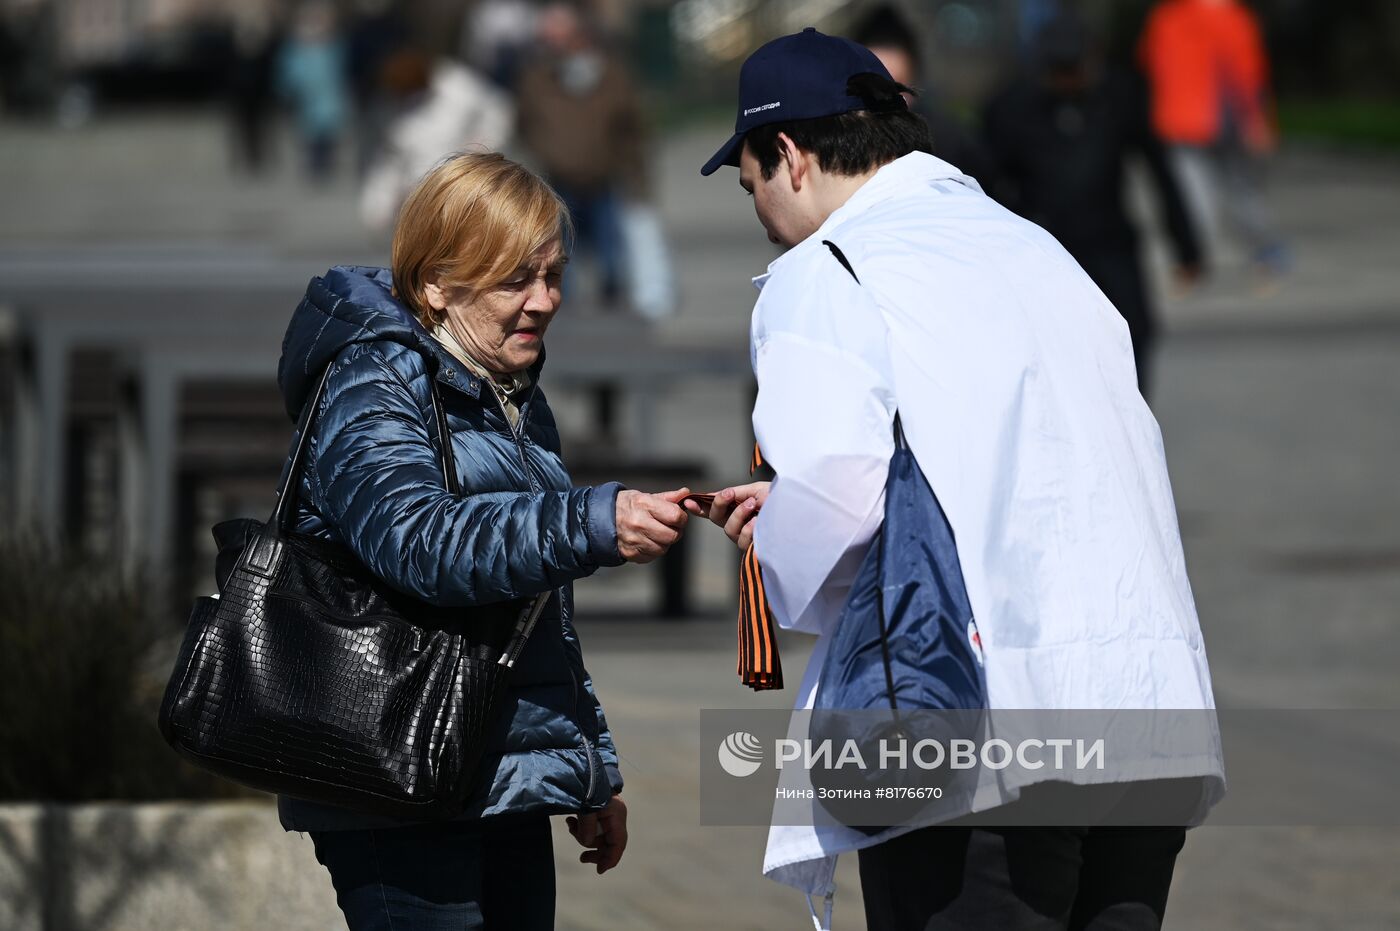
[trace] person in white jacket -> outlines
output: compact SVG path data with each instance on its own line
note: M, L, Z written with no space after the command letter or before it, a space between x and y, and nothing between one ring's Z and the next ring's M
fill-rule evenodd
M421 52L406 50L395 55L385 64L383 80L392 95L397 109L363 181L359 201L360 218L372 231L390 230L407 195L430 169L455 152L475 147L483 151L498 151L510 140L515 109L507 96L465 65L444 57L433 62Z
M987 198L973 179L929 154L927 127L906 106L899 86L868 50L810 29L763 46L742 67L736 132L701 172L735 165L769 240L788 250L754 281L761 290L751 325L751 354L759 390L753 414L754 436L776 479L722 490L711 505L686 505L715 522L761 567L761 584L778 625L819 635L795 707L811 709L829 640L862 559L881 526L894 416L899 411L908 443L952 526L976 628L968 633L983 663L990 709L1204 710L1214 708L1209 670L1185 566L1158 425L1138 391L1128 331L1111 304L1053 237ZM830 895L836 854L858 848L867 920L871 928L1159 928L1184 827L895 827L872 836L843 826L773 826L764 873L816 895ZM1201 812L1225 791L1218 737L1191 753L1142 759L1148 777L1186 781ZM1016 803L1026 786L979 788L973 811Z

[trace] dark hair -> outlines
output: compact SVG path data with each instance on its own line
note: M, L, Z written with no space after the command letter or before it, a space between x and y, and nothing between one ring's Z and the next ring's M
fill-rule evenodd
M921 58L918 39L905 18L893 4L882 4L875 7L859 20L851 30L850 37L856 42L868 48L882 47L898 49L908 54L916 74L920 71Z
M745 142L758 162L763 180L770 180L775 174L782 159L778 143L778 133L786 134L797 147L814 155L822 171L845 176L860 175L914 151L932 152L932 144L928 126L922 117L910 111L902 95L912 90L880 74L868 73L853 76L848 83L847 94L862 98L867 108L829 116L769 124L753 128L746 133Z

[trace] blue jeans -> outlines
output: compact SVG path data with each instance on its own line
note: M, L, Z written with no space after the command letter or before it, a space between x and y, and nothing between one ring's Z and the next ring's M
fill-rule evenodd
M318 861L327 868L349 931L468 931L472 929L518 929L522 931L543 931L554 928L555 879L551 831L548 817L431 824L387 829L310 832Z
M572 215L579 249L591 251L597 264L601 290L600 299L605 306L614 304L621 298L623 252L619 196L611 190L588 191L571 188L556 182L555 187ZM570 291L569 276L565 277L565 292Z

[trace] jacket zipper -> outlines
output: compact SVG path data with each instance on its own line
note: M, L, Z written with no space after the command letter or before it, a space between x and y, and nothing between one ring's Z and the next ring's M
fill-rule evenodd
M530 392L520 410L520 420L518 425L512 426L504 403L492 385L485 386L495 400L515 444L528 482L532 491L541 491L530 468L527 454L522 437L528 422L529 411L538 387L537 381L531 388Z
M516 446L528 482L533 492L541 490L530 468L527 453L522 438L528 422L528 416L539 385L536 381L521 408L519 425L512 426L503 401L491 385L484 386L495 399ZM597 776L595 762L595 750L583 730L579 695L583 690L571 661L567 659L575 702L575 716L588 767L588 783L584 799L585 806L590 803L596 786ZM562 623L563 619L561 603L560 620L560 634L563 639Z

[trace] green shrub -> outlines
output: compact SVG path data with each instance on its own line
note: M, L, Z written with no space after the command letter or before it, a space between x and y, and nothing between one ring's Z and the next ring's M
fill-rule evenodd
M83 801L105 799L209 798L245 794L245 790L191 767L166 746L156 727L157 711L179 635L157 617L145 587L126 578L113 566L95 563L30 539L0 540L0 800Z
M1324 100L1284 100L1279 104L1279 119L1285 138L1303 138L1378 149L1400 150L1400 105L1392 101L1358 99Z

